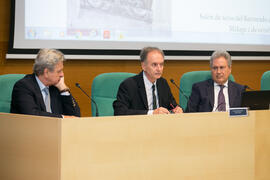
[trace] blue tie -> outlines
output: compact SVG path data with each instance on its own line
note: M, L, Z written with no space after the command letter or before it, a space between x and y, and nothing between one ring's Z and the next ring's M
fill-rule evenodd
M45 101L46 111L48 112L52 112L51 109L50 96L49 92L49 88L47 87L46 86L43 90L45 93Z

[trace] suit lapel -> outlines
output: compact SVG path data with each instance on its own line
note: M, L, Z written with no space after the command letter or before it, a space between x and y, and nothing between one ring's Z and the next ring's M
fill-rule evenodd
M234 101L235 100L234 87L231 81L228 81L228 92L229 98L228 96L229 100L229 103L230 107L233 107Z
M138 86L139 94L142 100L145 107L145 109L149 110L148 109L148 105L146 93L144 82L143 77L143 72L142 72L137 76L138 78L136 79L137 81Z
M52 98L55 97L56 97L55 92L57 92L53 89L54 88L50 86L49 88L50 96L51 109L52 113L57 113L56 98Z
M40 106L42 111L46 111L46 108L43 98L41 91L36 79L34 73L32 76L34 91L37 93L35 93L37 98L37 102L38 102Z
M163 104L162 103L161 95L164 94L162 91L163 90L162 87L160 80L161 79L157 79L157 80L156 84L157 88L158 99L159 107L162 107Z
M208 82L208 87L207 91L209 94L209 101L211 108L212 109L213 109L214 103L214 83L212 79L211 78Z

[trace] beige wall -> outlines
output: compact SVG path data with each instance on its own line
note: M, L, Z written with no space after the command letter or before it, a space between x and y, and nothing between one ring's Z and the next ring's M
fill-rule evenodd
M113 61L105 60L70 60L65 63L65 68L64 70L66 83L70 86L72 93L77 100L81 108L82 116L91 116L90 101L75 87L74 83L79 82L84 89L90 94L91 92L91 84L95 76L101 73L108 72L131 72L136 73L140 71L140 63L137 61L111 60ZM7 51L9 35L10 15L10 0L1 0L0 3L0 74L15 73L32 73L32 68L33 60L6 60L5 55ZM234 61L232 73L238 83L246 84L254 89L260 89L260 80L262 73L270 69L270 58L269 61ZM183 73L196 70L209 70L209 65L208 61L170 60L165 63L164 77L168 79L172 78L178 83ZM178 92L175 87L171 86L172 91L178 103Z

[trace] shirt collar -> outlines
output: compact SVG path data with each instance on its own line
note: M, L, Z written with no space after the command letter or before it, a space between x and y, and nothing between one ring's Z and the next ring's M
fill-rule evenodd
M39 87L42 92L45 87L49 88L43 84L35 74L35 77L39 86Z
M225 88L226 86L228 89L228 80L223 84ZM214 83L214 86L218 86L220 85L215 82Z
M156 85L156 81L153 83L150 81L149 80L145 74L144 70L143 73L143 77L145 85L145 86L153 88L152 87L153 84Z

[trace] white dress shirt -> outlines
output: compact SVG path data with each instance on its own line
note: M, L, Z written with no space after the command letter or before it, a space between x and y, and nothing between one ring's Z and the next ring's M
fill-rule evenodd
M45 100L46 94L43 89L46 87L48 88L50 87L45 86L39 79L36 75L35 77L36 79L41 92L43 97L44 102L45 104ZM48 91L48 93L49 93L49 92Z
M146 92L148 107L149 110L148 110L147 114L153 114L153 98L152 89L153 83L149 81L144 72L143 73L143 78ZM158 96L157 90L156 81L154 82L155 86L155 91L157 108L159 107Z

